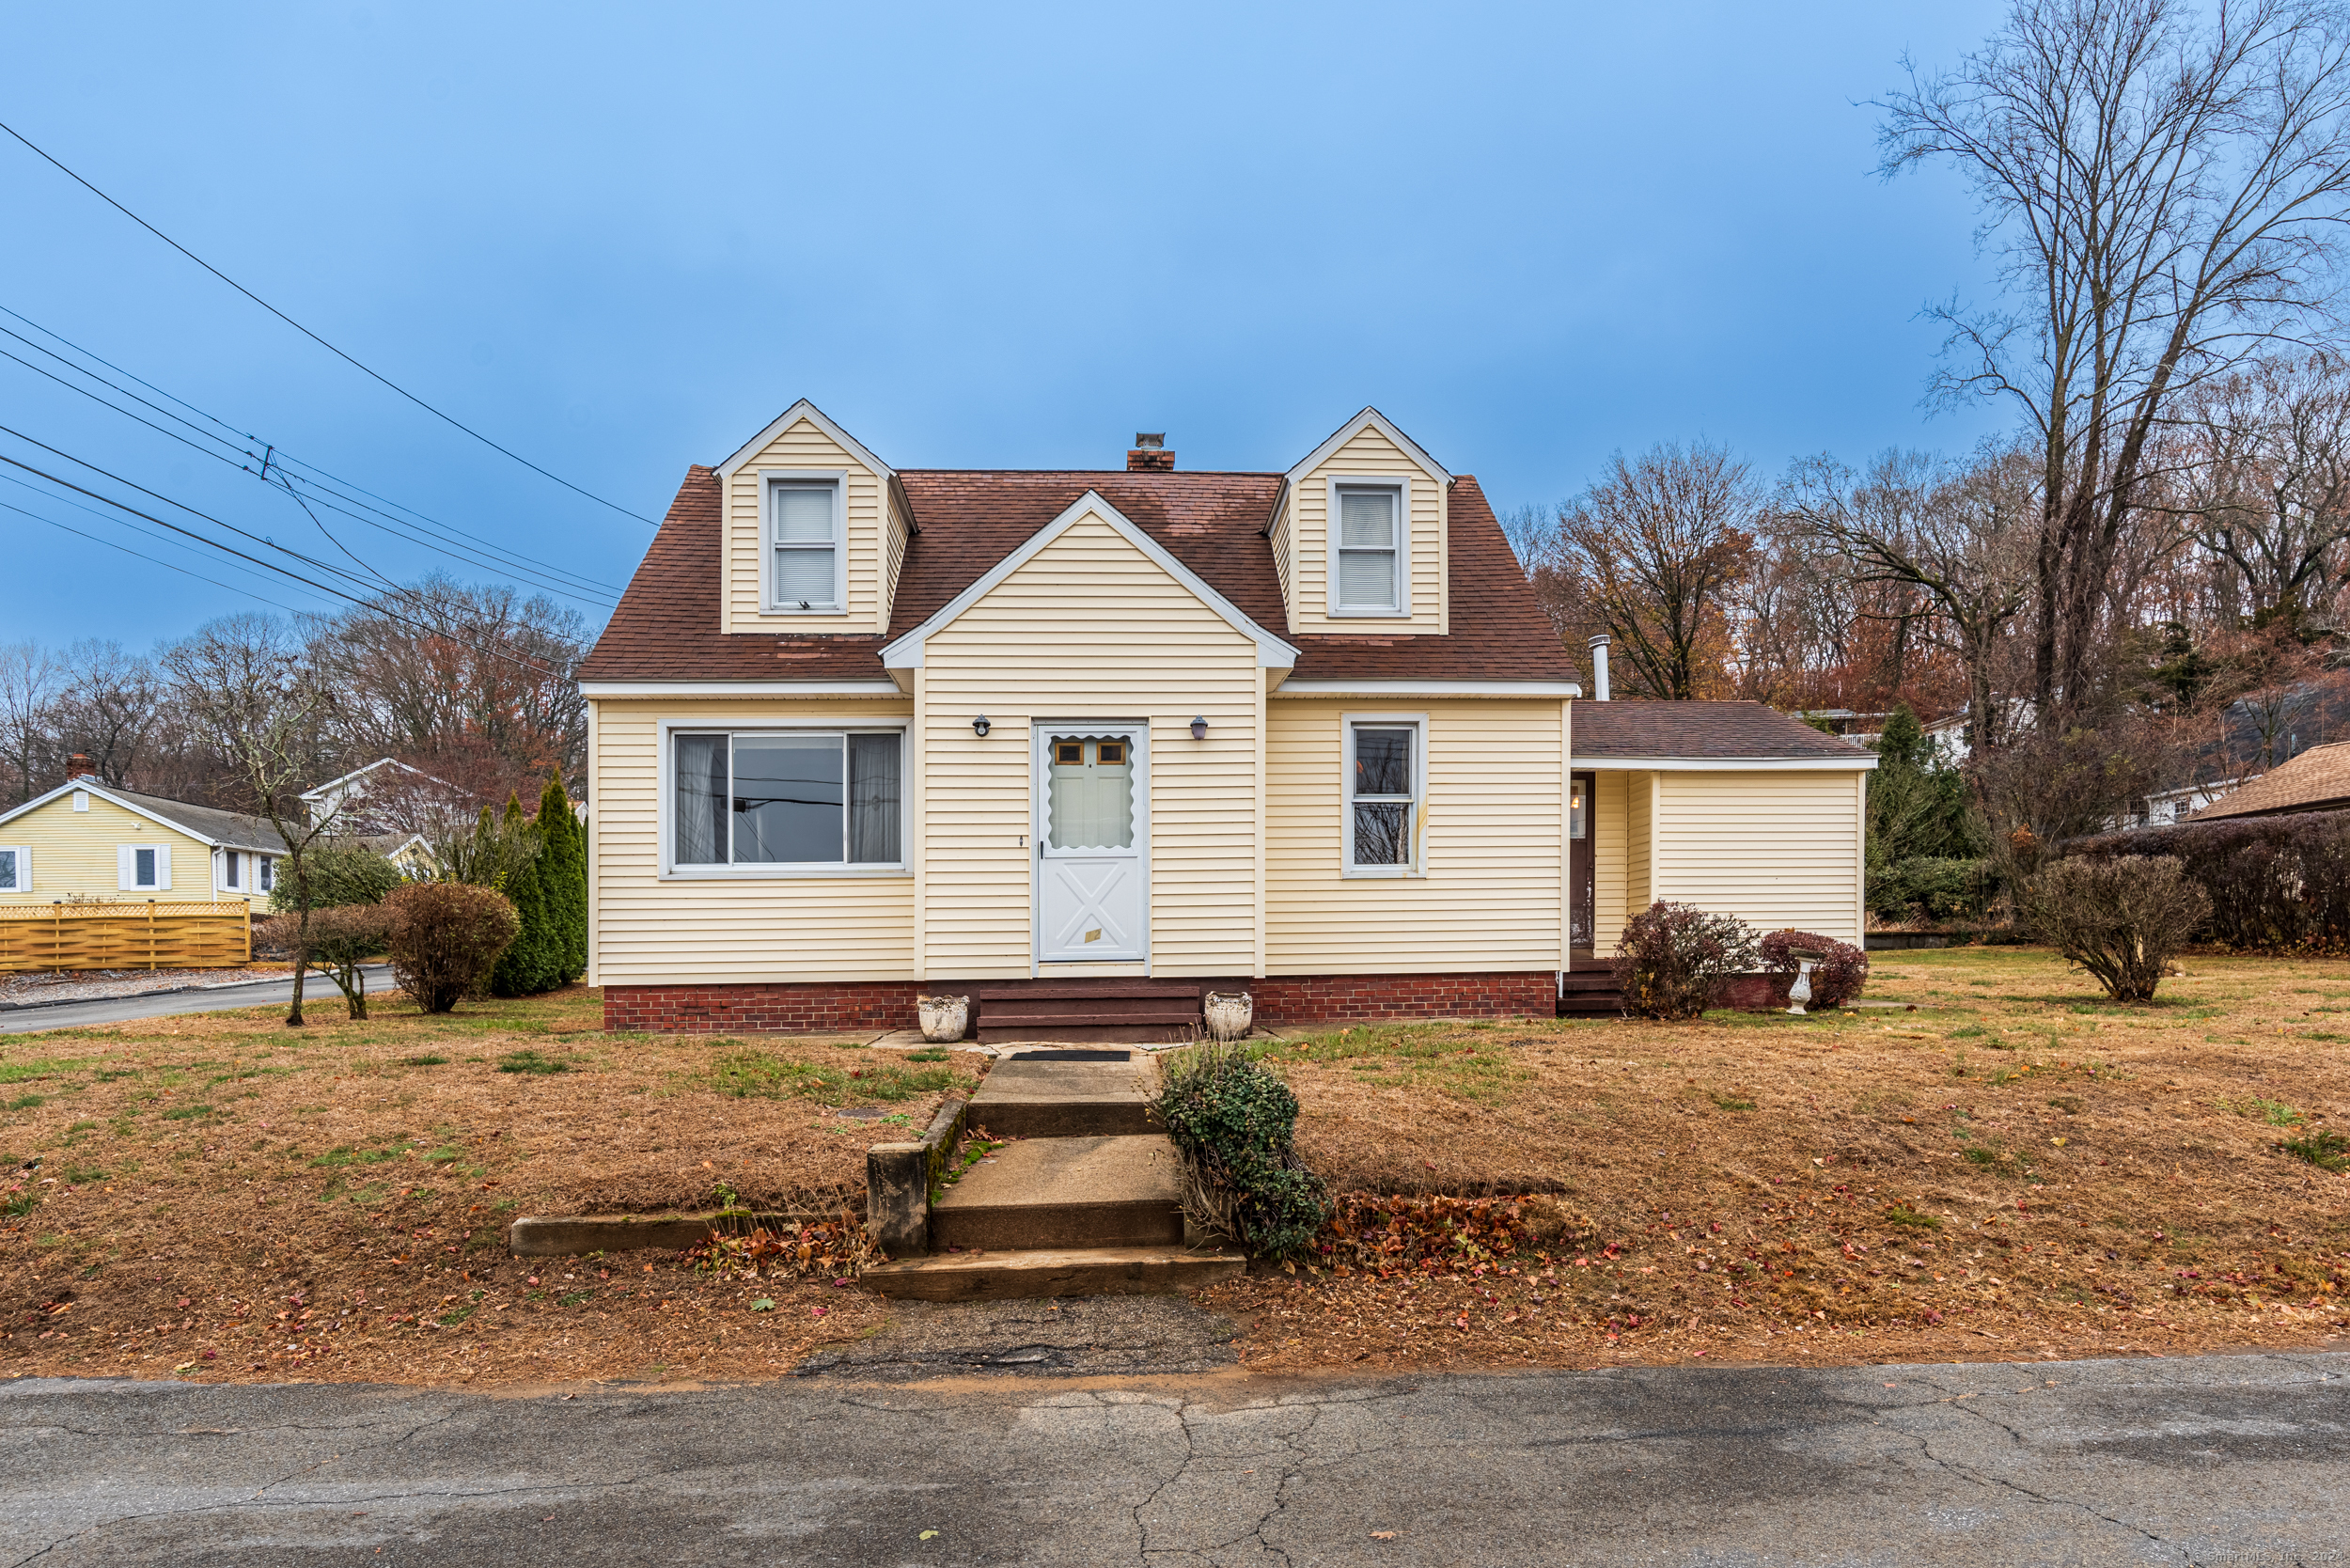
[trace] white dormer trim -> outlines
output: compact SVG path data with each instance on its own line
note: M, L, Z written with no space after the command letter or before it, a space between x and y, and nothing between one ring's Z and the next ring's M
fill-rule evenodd
M1366 427L1375 429L1442 485L1449 485L1453 477L1419 446L1373 407L1367 406L1287 472L1286 478L1293 485L1307 478L1316 467L1327 462Z
M1299 651L1254 621L1094 491L1089 491L1069 508L1032 535L1006 557L920 624L881 651L885 668L918 668L924 665L924 644L932 635L945 628L1085 516L1096 515L1239 633L1257 643L1259 666L1284 669L1293 667Z
M785 431L802 420L808 421L886 483L896 480L896 473L808 400L802 398L715 469L721 479L729 479L751 459L763 451Z

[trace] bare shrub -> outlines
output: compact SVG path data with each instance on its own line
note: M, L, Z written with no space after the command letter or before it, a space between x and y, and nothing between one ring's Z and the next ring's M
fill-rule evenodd
M1865 950L1849 944L1817 934L1792 930L1779 930L1762 936L1759 949L1762 969L1776 976L1781 996L1788 992L1800 969L1794 952L1819 955L1810 979L1811 998L1807 1006L1824 1009L1841 1005L1859 996L1870 969Z
M494 890L466 884L435 882L408 884L388 894L381 907L388 917L387 937L395 979L425 1013L449 1012L462 998L481 994L498 959L519 933L521 924L511 902Z
M310 968L325 974L344 996L350 1019L365 1020L368 1016L363 964L385 951L390 916L381 904L356 903L311 910L308 920L307 963ZM276 915L256 926L256 940L262 946L295 950L302 940L302 917L299 912Z
M1733 916L1709 914L1686 903L1659 902L1625 924L1614 953L1614 971L1628 1014L1668 1020L1697 1018L1708 1006L1717 981L1754 970L1757 963L1756 933Z
M2091 972L2116 1001L2151 1001L2168 961L2187 942L2210 914L2210 896L2187 876L2183 862L2172 856L2121 855L2109 858L2067 857L2044 867L2030 885L2025 898L2025 914L2039 934L2070 962Z

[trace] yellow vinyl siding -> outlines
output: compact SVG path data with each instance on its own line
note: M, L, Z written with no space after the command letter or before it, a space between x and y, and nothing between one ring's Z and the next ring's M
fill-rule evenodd
M1660 895L1653 886L1655 774L1639 772L1626 775L1627 812L1624 855L1626 880L1625 914L1627 918L1648 908Z
M727 483L725 498L725 590L722 598L724 632L865 634L882 630L884 610L884 480L810 420L798 419L738 468ZM763 614L761 600L765 547L761 470L800 469L846 472L846 602L841 613Z
M1658 895L1740 917L1761 933L1791 927L1858 944L1859 799L1852 770L1691 772L1664 774L1657 856Z
M1282 498L1269 539L1285 610L1287 632L1294 633L1297 626L1297 604L1294 564L1292 559L1294 532L1292 522L1294 506L1294 486Z
M1594 776L1591 828L1593 872L1593 933L1595 956L1611 953L1629 913L1630 888L1627 854L1629 824L1629 776L1621 771L1599 771Z
M874 622L875 635L886 634L904 557L910 538L910 520L901 510L895 487L885 486L883 498L886 510L886 525L885 530L885 552Z
M924 973L941 980L1014 979L1031 974L1030 721L1117 719L1149 722L1149 966L1155 975L1246 975L1256 955L1258 648L1103 520L1085 516L926 641L920 685L922 803L917 830L923 863L922 915ZM1188 728L1195 715L1209 720L1208 739L1194 742ZM975 736L972 717L988 714L992 733Z
M32 882L29 891L0 891L0 904L21 905L78 899L130 902L149 901L199 902L244 899L249 889L216 891L212 852L204 841L115 804L93 792L87 812L74 812L70 792L0 826L0 844L24 848L30 852ZM166 889L124 889L119 886L118 846L124 844L169 846L171 886Z
M1270 705L1266 973L1271 975L1557 969L1562 949L1561 871L1564 845L1563 716L1559 703L1466 700L1381 703L1277 698ZM1426 714L1427 780L1423 876L1352 878L1342 871L1349 810L1343 793L1344 714L1408 712Z
M1438 635L1449 630L1446 572L1447 488L1375 427L1366 426L1334 454L1293 484L1286 514L1293 563L1283 579L1290 608L1290 630L1300 633L1375 635L1390 634ZM1405 476L1411 480L1408 540L1409 616L1405 617L1329 617L1327 582L1329 479L1335 476Z
M912 713L905 698L849 701L730 701L593 700L590 800L596 985L913 980L913 881L910 875L665 880L660 876L662 722L728 729L901 720Z

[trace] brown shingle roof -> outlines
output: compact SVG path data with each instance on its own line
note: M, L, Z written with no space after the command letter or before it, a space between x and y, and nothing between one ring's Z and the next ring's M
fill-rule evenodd
M2193 814L2191 821L2199 822L2222 818L2274 815L2305 810L2331 809L2350 803L2350 742L2312 747Z
M1816 758L1847 761L1867 754L1852 743L1822 731L1755 701L1580 701L1574 706L1571 751L1575 764L1622 759L1792 760Z
M827 681L885 678L879 651L934 612L1092 489L1263 628L1284 636L1285 615L1265 525L1280 490L1281 476L1251 473L913 471L899 476L922 529L908 543L887 637L720 633L720 485L713 469L692 467L668 514L580 675L586 681ZM1574 669L1533 597L1474 478L1462 477L1452 486L1450 509L1450 635L1288 636L1301 651L1292 678L1567 681Z

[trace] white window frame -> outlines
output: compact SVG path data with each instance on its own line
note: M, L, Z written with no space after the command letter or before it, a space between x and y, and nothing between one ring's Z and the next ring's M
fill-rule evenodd
M262 893L274 893L275 856L255 852L252 856L253 864L252 891Z
M32 857L29 846L15 844L0 844L0 853L11 854L15 856L14 886L0 888L0 892L18 894L31 892L33 885Z
M1340 873L1345 878L1376 879L1418 878L1427 876L1426 812L1428 808L1429 726L1426 713L1350 713L1341 714L1342 736L1339 805ZM1411 859L1404 865L1357 865L1354 859L1354 782L1355 775L1355 733L1358 726L1415 729L1413 752Z
M168 843L151 842L126 842L118 845L118 879L119 891L145 892L167 892L172 887L171 847ZM154 854L156 881L150 885L136 882L136 855L140 850L151 850Z
M760 572L762 613L775 615L839 617L846 614L847 541L846 537L847 470L762 469L759 471L760 523ZM778 601L775 556L781 545L775 498L777 490L788 486L811 488L829 486L832 497L832 548L835 565L833 596L829 604L810 604L805 610L795 601L788 604Z
M665 718L659 722L660 881L835 879L911 877L914 777L911 751L911 720L902 715L872 716L845 715L818 722L746 724L719 721ZM675 840L675 737L680 734L724 734L734 737L838 735L887 732L899 735L901 749L901 860L893 863L812 862L777 862L715 865L677 863Z
M1409 477L1394 475L1330 475L1326 481L1324 572L1328 617L1332 619L1404 619L1411 615L1411 482ZM1341 606L1340 596L1340 509L1342 489L1378 489L1392 492L1396 495L1395 598L1390 607Z
M216 886L225 891L243 891L239 883L238 851L224 848L220 853L221 870L216 880Z

